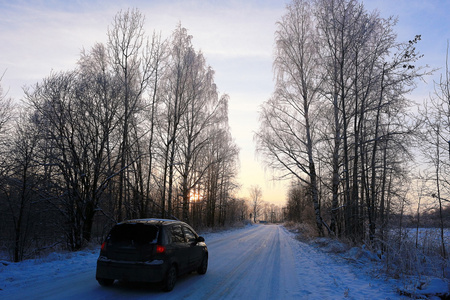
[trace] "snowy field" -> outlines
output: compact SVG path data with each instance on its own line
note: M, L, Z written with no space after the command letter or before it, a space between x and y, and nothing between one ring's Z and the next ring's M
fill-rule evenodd
M19 263L0 263L0 299L145 299L149 298L156 299L251 299L410 299L398 294L395 282L383 280L373 272L377 268L369 256L355 254L352 258L336 255L329 255L316 247L301 242L295 239L293 234L280 225L256 225L220 233L204 234L210 255L208 272L203 277L194 273L179 278L174 290L169 293L163 293L157 285L141 285L116 282L111 288L105 288L98 285L95 279L95 270L99 249L81 251L76 253L52 254L44 258L26 261Z
M411 241L415 242L417 237L418 245L426 247L429 246L434 246L441 247L442 243L441 236L441 228L419 228L418 230L415 228L408 228L405 229L407 236ZM443 233L444 233L444 241L447 249L450 245L450 229L446 228Z

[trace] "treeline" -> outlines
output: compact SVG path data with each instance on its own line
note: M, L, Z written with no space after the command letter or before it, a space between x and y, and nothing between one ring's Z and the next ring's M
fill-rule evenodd
M2 214L0 225L1 250L10 252L16 262L34 252L60 243L71 250L80 249L95 237L101 236L115 223L125 219L154 217L169 218L176 217L197 226L211 227L228 224L248 217L247 206L244 200L232 197L238 186L236 181L239 151L230 133L228 122L228 95L220 95L214 80L214 71L207 63L202 53L195 50L186 29L179 24L167 40L156 33L148 36L144 30L144 17L137 9L117 13L108 31L106 44L97 44L89 50L83 50L75 69L53 73L25 91L24 103L16 122L12 122L11 100L2 92L1 121L0 210Z
M446 206L441 212L438 205L433 205L431 208L425 209L422 213L418 214L417 212L413 214L404 215L398 214L393 214L391 219L395 220L398 225L399 222L403 223L403 227L414 228L418 227L423 228L440 228L441 219L443 223L443 227L447 229L450 228L450 206Z
M448 67L436 89L436 94L422 109L408 99L408 93L414 89L416 81L431 73L419 65L420 55L416 48L422 37L418 35L405 42L398 42L394 27L398 21L393 18L382 18L377 11L368 12L358 0L317 1L292 0L277 25L275 41L274 75L276 82L272 97L263 104L260 113L260 128L255 135L259 153L268 166L278 171L281 177L290 176L294 178L287 206L287 215L292 221L313 220L320 235L328 234L349 239L355 242L365 241L384 245L392 214L411 212L411 201L430 201L438 204L438 211L443 209L445 196L450 194L449 175L450 100ZM425 156L428 160L416 169L415 161L422 163ZM442 237L443 253L445 258L444 240Z

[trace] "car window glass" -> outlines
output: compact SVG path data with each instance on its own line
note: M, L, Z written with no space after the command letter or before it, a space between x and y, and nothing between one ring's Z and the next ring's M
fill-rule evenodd
M117 225L112 229L110 234L111 242L116 243L134 244L135 243L142 245L150 243L156 243L157 239L158 232L158 228L157 226L138 223L136 224L121 224Z
M185 243L183 233L180 225L176 225L174 226L173 226L171 231L172 233L172 242L179 243Z
M185 234L186 239L188 243L191 243L196 241L196 237L194 233L188 228L187 227L183 227L183 230Z

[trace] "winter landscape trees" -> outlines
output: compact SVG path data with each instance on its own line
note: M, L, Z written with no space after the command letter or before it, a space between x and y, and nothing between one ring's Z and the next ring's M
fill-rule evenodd
M426 102L421 112L422 117L424 121L420 136L421 142L421 150L427 164L428 168L424 173L425 175L420 179L426 182L426 193L431 194L433 201L437 201L437 209L439 222L441 243L441 252L444 257L448 257L444 237L444 228L449 225L444 223L445 218L444 215L445 207L448 209L450 186L448 175L450 171L449 167L450 161L450 74L448 56L449 47L447 44L447 57L444 70L440 77L439 81L435 83L435 89L433 94Z
M281 178L293 180L284 211L263 202L262 190L257 185L251 188L249 201L236 197L239 149L234 140L228 124L228 95L220 93L214 81L214 70L207 62L202 52L195 48L187 29L178 24L167 39L155 32L149 35L145 32L145 17L137 10L120 11L113 19L105 44L99 43L82 51L75 69L55 71L25 90L23 105L13 112L7 93L0 89L0 208L4 216L0 221L0 232L15 262L32 255L31 251L62 244L69 249L78 250L95 237L101 236L112 224L123 219L153 217L180 218L196 226L221 226L252 217L254 221L288 219L298 222L313 222L318 234L345 238L355 243L364 242L384 251L394 227L405 222L404 211L419 195L418 215L437 216L441 228L445 228L449 194L448 169L450 154L448 70L442 76L433 95L421 109L416 109L408 94L429 71L420 66L420 35L398 42L395 30L396 20L369 11L357 0L293 0L280 17L275 34L274 70L275 88L272 95L260 108L260 127L254 136L261 159ZM442 230L441 235L441 255L448 256ZM436 210L422 212L421 205L428 201ZM421 192L411 196L411 186L421 186Z
M258 151L265 163L282 177L293 178L294 184L289 194L288 216L297 221L301 219L300 213L292 214L291 210L296 211L306 202L313 212L318 235L325 235L325 227L330 235L347 238L357 243L364 241L385 248L394 215L402 213L406 202L412 200L407 187L417 179L417 168L413 161L421 163L415 144L421 128L426 130L429 160L434 166L434 188L429 184L428 198L435 197L441 205L449 192L442 187L447 184L448 145L448 74L444 76L428 109L421 117L417 113L416 104L408 99L408 93L415 87L415 83L431 72L420 64L420 55L416 48L422 38L419 34L406 41L398 41L394 28L397 19L381 17L378 12L368 12L358 0L321 1L293 0L277 24L274 64L275 86L272 97L263 104L260 111L260 128L255 135Z
M149 37L144 30L144 16L136 9L118 12L107 32L108 44L96 44L89 50L82 50L76 69L53 73L25 91L25 104L14 127L10 128L12 112L9 97L0 90L0 128L2 134L8 129L10 135L2 137L1 196L1 209L5 213L1 223L2 236L13 251L14 261L20 261L32 252L63 242L69 250L79 250L95 236L101 236L114 223L124 219L152 217L178 218L203 226L225 225L249 217L245 202L233 197L238 186L236 179L239 150L231 136L228 124L228 95L220 95L214 81L214 72L200 51L195 50L191 42L192 38L181 24L176 26L171 37L166 40L156 33Z

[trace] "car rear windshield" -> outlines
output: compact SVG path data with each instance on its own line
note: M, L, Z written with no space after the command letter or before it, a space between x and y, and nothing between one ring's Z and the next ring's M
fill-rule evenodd
M158 235L158 227L154 225L139 223L131 223L127 224L122 224L116 225L111 231L110 236L112 243L129 243L132 241L135 243L142 245L152 243L156 243Z

